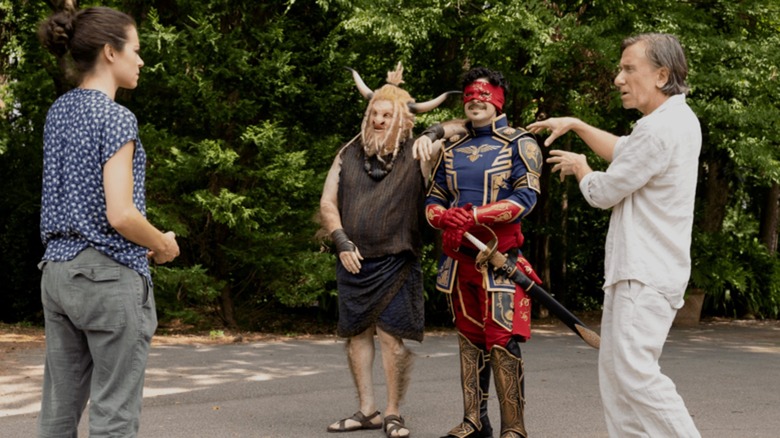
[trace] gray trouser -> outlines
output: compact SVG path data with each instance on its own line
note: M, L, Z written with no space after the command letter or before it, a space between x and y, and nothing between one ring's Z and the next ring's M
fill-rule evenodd
M153 294L141 275L91 248L86 248L71 261L42 263L41 293L45 319L46 352L41 412L39 419L38 437L77 437L78 424L87 402L91 399L89 415L90 437L136 437L139 426L144 376L151 339L157 325L157 320Z

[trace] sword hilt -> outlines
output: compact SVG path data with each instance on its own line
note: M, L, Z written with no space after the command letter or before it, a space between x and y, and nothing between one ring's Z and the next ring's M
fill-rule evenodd
M495 246L491 248L469 233L465 231L464 235L474 246L480 250L480 254L484 254L484 258L489 260L491 264L508 272L511 268L511 274L510 278L516 283L525 289L529 296L535 298L562 321L584 341L589 345L597 349L600 347L600 338L599 334L589 328L573 314L555 299L546 291L537 285L520 270L507 266L507 257L503 254L496 250Z
M510 279L516 270L516 266L508 262L508 257L497 250L496 239L492 240L487 244L485 244L470 233L466 232L463 234L468 240L478 248L480 252L476 260L478 265L481 265L487 261L496 268L502 271Z

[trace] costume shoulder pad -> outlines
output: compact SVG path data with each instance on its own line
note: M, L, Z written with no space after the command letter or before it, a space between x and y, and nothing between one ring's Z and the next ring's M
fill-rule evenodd
M508 126L503 127L495 128L494 130L494 134L510 142L516 140L524 135L532 136L529 132L521 128L516 128Z
M541 149L533 136L531 134L520 137L517 142L517 148L519 156L523 161L529 173L537 176L541 175L543 163L543 158Z
M452 136L445 140L443 146L443 150L448 150L472 138L470 135L466 134L460 135L457 134Z

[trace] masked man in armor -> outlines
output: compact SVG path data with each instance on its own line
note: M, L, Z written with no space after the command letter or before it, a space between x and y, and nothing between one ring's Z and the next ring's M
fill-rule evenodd
M519 250L524 241L520 222L535 206L540 187L539 181L542 165L542 155L533 135L523 130L510 127L502 111L507 83L502 73L479 67L466 72L463 81L464 110L468 119L465 134L449 138L440 154L426 201L426 216L430 225L442 231L442 256L436 287L448 295L458 332L465 419L445 437L491 437L493 431L487 415L487 402L491 368L494 375L501 415L501 438L527 437L524 422L524 376L520 345L530 337L531 304L523 290L491 268L475 266L477 250L463 235L466 231L485 243L496 238L497 249L515 259L517 266L537 283L541 282ZM424 142L447 135L443 129L435 126L426 130Z
M432 110L442 103L449 93L427 102L418 103L401 87L403 70L400 62L396 70L388 73L387 84L375 91L369 89L353 69L353 77L361 93L369 102L362 124L361 133L339 151L328 174L321 197L320 214L324 231L330 235L338 254L337 277L339 296L338 335L347 338L346 347L349 366L357 389L360 407L354 415L331 424L326 430L336 432L383 428L388 437L405 437L410 435L399 412L399 404L407 387L412 358L402 339L422 341L424 324L422 273L420 263L425 180L431 168L431 162L415 160L412 154L414 114ZM387 387L387 403L383 420L376 406L372 378L375 333L378 337Z

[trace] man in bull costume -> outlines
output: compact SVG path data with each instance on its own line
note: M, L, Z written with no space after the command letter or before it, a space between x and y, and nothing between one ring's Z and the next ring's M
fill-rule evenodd
M422 274L420 263L425 181L431 167L429 162L415 160L412 154L414 114L432 110L442 103L449 93L427 102L416 103L409 93L401 88L403 68L399 62L396 70L388 73L387 84L375 91L369 89L353 69L353 77L361 93L369 102L362 124L361 133L339 151L327 176L322 195L320 212L323 228L331 237L338 253L337 276L339 295L338 335L348 338L346 347L349 365L358 392L360 408L355 414L328 426L328 432L344 432L365 429L383 429L388 437L405 437L410 435L399 412L399 404L407 387L412 359L411 353L403 344L403 338L422 341L424 324ZM374 334L378 336L387 386L387 402L384 421L376 407L372 378L372 368L374 357Z
M534 207L540 190L539 179L542 163L541 152L533 136L526 131L510 127L502 110L508 84L501 73L480 67L467 71L463 80L464 110L467 116L466 134L449 140L440 155L426 201L426 218L432 226L443 231L442 240L443 257L439 267L437 288L448 294L459 336L464 413L464 420L445 437L491 437L493 431L487 415L487 401L491 368L494 375L501 414L501 438L527 437L524 422L524 378L520 344L530 337L531 304L524 290L483 263L476 263L477 249L462 236L467 232L484 242L496 239L498 251L509 254L515 264L537 283L541 282L519 250L523 242L520 222ZM444 130L433 127L425 131L432 139L446 137Z

